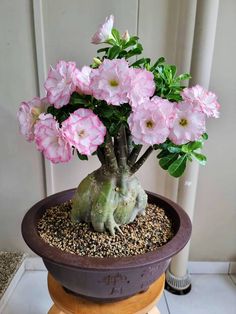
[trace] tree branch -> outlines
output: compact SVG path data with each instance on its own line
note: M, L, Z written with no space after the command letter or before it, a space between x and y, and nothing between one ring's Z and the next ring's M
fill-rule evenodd
M127 169L127 158L128 152L126 135L126 131L124 126L121 126L119 131L117 135L114 139L114 144L116 157L117 159L118 165L121 171Z
M149 156L153 151L154 150L152 146L150 146L139 159L131 168L131 174L133 174L138 171L141 166L142 166Z
M106 141L104 147L105 158L107 167L109 167L113 173L118 171L118 166L116 158L114 151L113 143L111 138L109 134L107 133L106 137Z
M97 152L97 154L98 158L102 165L106 164L105 163L105 159L104 150L102 147L98 147Z
M126 135L127 143L128 155L130 155L132 151L134 146L133 144L132 137L128 128L126 128Z
M142 145L136 145L131 152L128 158L128 162L127 162L130 167L132 167L136 161L136 159L137 159L140 152L142 148Z

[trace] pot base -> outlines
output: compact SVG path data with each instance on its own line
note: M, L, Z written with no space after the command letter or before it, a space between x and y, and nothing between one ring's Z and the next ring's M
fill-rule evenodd
M130 312L134 313L145 314L154 314L161 313L154 307L162 295L164 288L165 278L164 274L157 280L152 284L146 292L141 293L119 302L107 303L102 304L92 301L92 302L84 298L65 292L65 290L49 273L48 278L48 288L50 295L54 302L54 304L48 313L49 314L61 314L65 312L73 314L89 314L93 313L100 314L110 314Z
M112 299L102 299L94 297L90 297L76 293L67 288L62 286L62 287L66 293L70 294L76 297L83 298L93 302L96 302L101 304L114 302L118 302L131 297L135 294L129 295L128 294L125 298L123 297ZM137 293L137 294L141 294L146 292L148 289L147 287L146 289L142 291Z

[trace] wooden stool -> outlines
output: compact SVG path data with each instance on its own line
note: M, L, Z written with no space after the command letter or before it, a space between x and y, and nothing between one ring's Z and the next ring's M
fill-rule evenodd
M49 292L54 304L49 311L48 314L161 314L155 305L160 298L163 292L165 279L165 275L164 274L156 281L152 284L146 292L140 293L127 299L121 301L110 303L101 304L87 300L84 298L75 296L66 292L60 284L49 274L48 277L48 286Z

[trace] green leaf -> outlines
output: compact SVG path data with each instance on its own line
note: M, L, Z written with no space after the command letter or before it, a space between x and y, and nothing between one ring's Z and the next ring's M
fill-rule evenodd
M154 64L151 69L152 70L153 70L159 65L165 62L165 58L164 57L160 57Z
M114 46L110 48L109 47L108 53L107 55L109 59L113 59L117 57L119 54L121 50L122 49L118 46L116 45Z
M89 102L85 99L81 98L72 98L71 96L70 103L72 105L79 105L77 104L87 105L88 103Z
M178 94L167 94L166 97L168 100L178 101L182 100L182 97Z
M191 152L198 149L202 148L203 144L201 141L194 141L196 142L192 142L187 145L188 147L189 152Z
M172 73L172 77L174 77L177 71L177 67L175 65L171 65L170 68Z
M112 136L116 136L116 135L118 132L120 127L120 123L111 123L109 126L108 130L110 135Z
M138 60L132 64L131 65L132 67L136 67L140 65L151 61L150 60L149 58L142 58Z
M99 49L98 48L97 53L106 52L110 49L107 47L103 48Z
M160 159L159 162L159 163L162 169L163 168L165 170L167 170L170 165L178 158L178 154L174 154L169 155Z
M139 42L135 48L128 51L126 57L125 55L126 59L131 57L135 55L138 55L142 53L143 49L142 45L141 45Z
M183 173L186 167L187 157L187 155L184 155L176 160L169 166L168 171L169 174L174 177L180 177Z
M185 73L180 75L176 78L176 81L179 81L177 82L187 80L191 78L191 75L189 73Z
M206 163L207 159L205 155L199 153L193 152L192 155L201 165L206 165Z
M109 119L110 118L114 115L114 110L107 108L103 110L102 115L104 117Z
M123 45L123 48L126 49L129 47L134 46L137 44L138 37L131 37L130 40Z
M164 149L164 150L161 151L157 156L158 159L160 159L169 155L170 155L170 152L169 151Z
M182 152L187 153L189 153L189 149L187 144L183 144L185 145L182 145L182 150L181 148Z
M107 40L106 43L110 44L111 45L115 45L118 43L113 39L111 38Z
M181 147L175 146L170 146L167 148L170 153L177 153L181 152Z
M112 30L112 34L114 38L117 42L118 44L120 40L120 35L119 31L114 28Z
M85 155L80 154L78 151L79 150L76 150L78 158L81 160L88 160L88 157Z
M208 140L208 134L206 133L205 132L202 136L202 137L204 140Z

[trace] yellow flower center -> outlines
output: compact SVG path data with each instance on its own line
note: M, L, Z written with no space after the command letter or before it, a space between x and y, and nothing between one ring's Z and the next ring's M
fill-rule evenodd
M179 122L179 126L180 124L181 126L185 127L189 124L188 123L187 119L183 118L181 118Z
M146 123L146 127L150 129L152 129L155 125L155 123L151 120L147 120Z
M120 84L119 83L118 81L114 79L115 80L110 80L109 82L110 86L115 87L116 87Z
M85 135L85 130L80 130L78 134L79 136L79 137L83 138Z
M44 111L40 110L42 109L38 107L34 107L31 109L31 113L34 120L36 121L41 113Z

